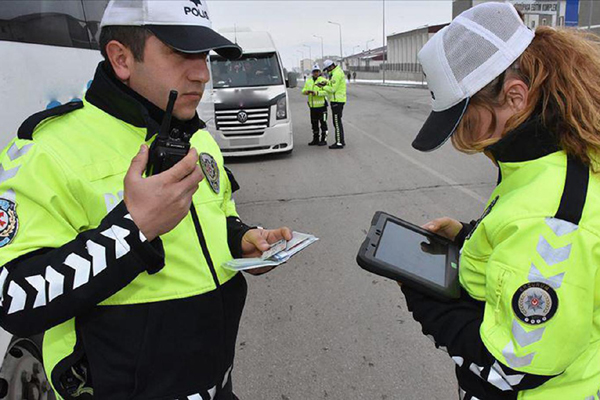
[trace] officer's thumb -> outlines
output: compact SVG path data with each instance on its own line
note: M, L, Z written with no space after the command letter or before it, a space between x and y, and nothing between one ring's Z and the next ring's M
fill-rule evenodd
M141 177L145 171L148 160L148 148L144 143L141 147L138 153L132 160L129 170L127 174L127 178Z
M256 247L262 252L269 250L270 246L268 242L264 238L260 238L257 240Z

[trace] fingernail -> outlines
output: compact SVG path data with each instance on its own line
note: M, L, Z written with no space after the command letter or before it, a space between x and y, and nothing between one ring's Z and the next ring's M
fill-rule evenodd
M148 148L144 145L141 145L140 152L141 153L145 153L147 149Z

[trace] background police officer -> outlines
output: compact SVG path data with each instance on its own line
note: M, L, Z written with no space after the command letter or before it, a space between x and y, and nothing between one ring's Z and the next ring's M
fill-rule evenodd
M313 135L313 139L309 144L309 146L317 145L322 146L327 145L327 136L328 132L327 119L327 101L326 99L327 93L321 85L327 84L327 80L321 76L321 71L319 65L315 64L312 71L312 76L306 80L302 93L308 96L308 104L310 111L310 116ZM321 134L319 139L319 124L321 129Z
M101 24L100 46L105 61L100 64L83 102L75 102L29 117L2 157L3 162L11 158L16 173L0 181L0 208L9 215L10 229L4 229L0 249L0 322L7 331L23 337L45 331L43 353L45 368L60 399L177 399L234 400L231 377L236 339L247 290L243 276L220 267L234 256L257 257L275 241L292 237L288 228L273 230L252 229L240 221L231 197L238 185L226 170L220 150L195 113L208 79L207 53L212 49L227 59L241 56L241 49L212 30L205 1L110 1ZM171 136L191 137L191 150L182 160L166 171L144 178L151 145L164 118L169 92L173 89L179 92L168 131ZM124 197L116 207L105 198Z
M335 143L328 147L331 149L339 149L344 148L345 144L344 130L342 120L344 106L346 102L346 78L344 73L340 67L330 60L326 60L324 63L324 69L330 78L327 84L321 84L327 93L330 101L335 132Z

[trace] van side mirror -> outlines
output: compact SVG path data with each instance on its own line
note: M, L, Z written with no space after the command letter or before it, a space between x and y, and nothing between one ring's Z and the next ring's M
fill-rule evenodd
M289 72L287 75L286 83L286 87L289 88L296 88L298 84L297 83L297 74L294 72Z

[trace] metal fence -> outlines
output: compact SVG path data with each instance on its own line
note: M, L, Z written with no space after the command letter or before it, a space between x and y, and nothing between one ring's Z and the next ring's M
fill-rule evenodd
M387 71L408 72L413 73L423 73L423 69L419 63L386 63L385 65L371 66L348 66L347 70L354 72L364 72L377 73L384 70Z

